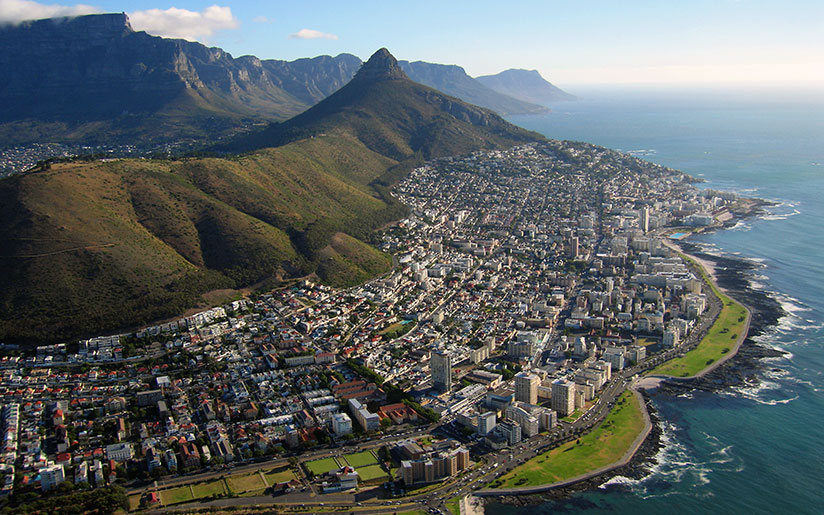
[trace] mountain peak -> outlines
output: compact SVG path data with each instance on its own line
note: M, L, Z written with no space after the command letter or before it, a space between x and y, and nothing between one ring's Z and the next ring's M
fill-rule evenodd
M373 82L373 81L408 79L407 75L403 72L396 59L386 48L381 48L371 56L367 62L366 61L352 80Z

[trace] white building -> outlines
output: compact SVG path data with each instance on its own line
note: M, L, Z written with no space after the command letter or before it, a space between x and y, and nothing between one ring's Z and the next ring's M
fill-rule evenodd
M134 454L132 446L130 443L117 443L117 444L106 445L106 453L109 459L119 462L125 462L133 458Z
M341 435L350 434L352 431L352 420L347 414L343 413L337 413L332 416L332 426L333 432L337 435Z
M44 468L40 469L41 487L43 491L48 491L60 484L65 480L65 476L64 469L62 464L51 464Z
M552 394L551 405L553 410L557 412L561 416L567 416L575 411L575 399L576 387L575 383L562 379L558 379L552 383Z
M536 375L525 372L520 372L515 377L515 400L532 404L537 404L538 400L538 387L540 384L540 378Z

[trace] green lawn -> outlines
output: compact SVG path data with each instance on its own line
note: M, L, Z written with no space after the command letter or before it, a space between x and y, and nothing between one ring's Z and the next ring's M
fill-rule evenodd
M279 468L277 469L272 469L264 473L264 475L270 486L280 482L285 482L290 481L296 479L294 472L288 468Z
M196 499L198 499L226 493L225 484L223 479L220 479L191 485Z
M265 489L265 485L263 480L257 472L250 474L229 476L226 480L229 487L234 493L242 493L253 490Z
M650 374L668 375L678 377L687 377L694 376L721 358L733 349L739 336L744 330L747 315L747 311L743 306L720 291L707 275L703 268L699 266L703 278L710 286L723 305L718 318L695 349L688 352L682 357L671 360L653 369ZM686 256L681 256L695 264L695 262Z
M460 498L456 497L456 498L451 499L445 503L446 508L451 514L456 515L460 515Z
M490 484L490 488L532 486L554 483L573 478L616 462L622 458L644 427L644 420L639 400L632 392L626 391L621 396L603 422L594 430L578 439L551 450L528 461Z
M161 491L159 494L161 501L164 506L189 501L193 499L190 489L188 485Z
M316 475L322 475L327 473L331 470L339 468L337 463L334 458L330 457L317 460L306 462L304 464L309 471Z
M579 408L569 415L561 419L562 421L571 423L574 422L584 414L583 410Z
M379 463L378 461L374 456L371 451L366 450L360 452L349 454L344 456L347 462L352 466L356 468Z
M384 480L385 479L389 479L389 475L377 464L361 467L357 467L356 469L362 481L366 482L378 479Z

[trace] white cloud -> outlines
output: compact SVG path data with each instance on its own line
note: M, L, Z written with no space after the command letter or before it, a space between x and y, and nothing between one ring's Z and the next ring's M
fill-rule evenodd
M152 9L128 13L132 27L138 31L145 31L153 35L174 38L180 38L192 41L207 39L219 30L234 29L239 26L239 22L231 12L231 8L213 5L199 12L173 7L165 10L157 9Z
M0 0L0 23L17 23L26 20L31 20L67 16L73 16L97 13L101 12L99 9L89 5L79 4L68 6L53 4L43 4L29 0Z
M255 17L252 21L256 23L260 23L264 24L268 23L272 23L275 21L265 16L260 15Z
M289 35L289 39L326 39L337 40L338 36L334 34L328 33L324 33L316 30L308 29L304 28L295 33Z

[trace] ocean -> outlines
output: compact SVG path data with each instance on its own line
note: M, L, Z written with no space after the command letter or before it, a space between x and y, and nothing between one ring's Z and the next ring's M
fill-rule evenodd
M661 419L662 447L653 460L650 474L642 478L614 477L595 490L531 507L487 504L487 513L508 514L571 512L578 513L823 513L821 494L824 483L824 223L824 99L801 94L718 91L695 92L658 90L630 91L604 89L581 92L582 101L554 104L549 115L509 117L510 121L553 138L585 141L634 153L641 158L684 171L707 182L700 185L775 201L768 214L738 223L734 228L687 239L706 253L746 260L753 265L746 278L752 289L769 293L784 309L777 323L767 328L756 341L787 352L783 357L766 359L757 374L758 386L739 386L713 393L696 391L682 395L653 395L653 404Z

